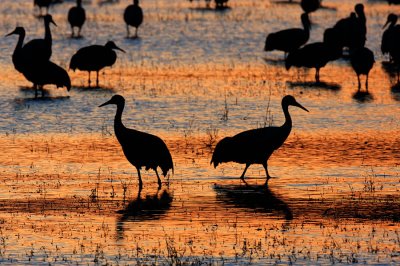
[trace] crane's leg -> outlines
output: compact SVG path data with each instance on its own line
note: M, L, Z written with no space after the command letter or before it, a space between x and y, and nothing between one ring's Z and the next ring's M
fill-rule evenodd
M130 34L129 31L129 26L130 25L126 24L127 33L127 37L128 39Z
M367 93L368 91L368 79L369 75L367 73L366 78L366 82L365 84L366 88Z
M140 172L140 169L137 167L138 176L139 180L139 190L143 189L142 188L142 184L143 186Z
M138 38L138 27L136 27L135 30L135 34L134 38Z
M71 38L74 38L74 28L71 24Z
M38 85L36 84L34 84L35 94L35 98L37 98L38 94Z
M44 91L43 86L40 86L41 92L41 97L44 97Z
M99 87L99 71L96 71L96 87Z
M78 33L77 37L81 37L81 27L78 28Z
M90 77L91 71L88 71L88 79L89 89L91 85L91 81Z
M250 165L251 164L246 164L245 168L241 176L240 177L240 178L243 182L247 184L247 183L244 178L245 176L245 174L247 170Z
M321 69L317 68L316 69L316 74L315 75L316 83L320 83L319 74L319 70Z
M266 172L266 179L265 186L268 186L268 182L271 177L269 174L268 169L267 163L266 161L263 165L264 168Z
M157 169L155 169L155 172L157 176L158 182L158 189L160 189L162 185L162 183L158 173Z
M358 91L362 90L361 89L361 86L360 75L357 75L358 81Z

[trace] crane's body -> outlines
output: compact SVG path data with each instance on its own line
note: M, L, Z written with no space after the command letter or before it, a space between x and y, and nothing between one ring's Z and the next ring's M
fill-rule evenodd
M142 189L142 180L140 171L143 166L146 170L153 169L157 176L159 188L161 187L161 181L157 169L159 167L161 168L163 176L165 177L170 169L173 171L173 164L172 157L166 145L162 139L154 135L133 129L126 128L122 122L122 115L125 103L125 101L123 97L119 95L114 95L111 100L99 106L100 107L111 104L117 104L117 110L114 121L114 129L117 139L121 146L125 156L130 163L137 169L139 180L139 189Z
M99 83L98 75L100 70L108 66L112 66L116 62L117 56L115 50L125 51L115 45L115 43L109 40L104 46L100 45L93 45L81 48L72 56L69 67L74 71L78 69L82 71L88 71L88 78L89 88L91 83L90 76L90 71L96 71L96 87Z

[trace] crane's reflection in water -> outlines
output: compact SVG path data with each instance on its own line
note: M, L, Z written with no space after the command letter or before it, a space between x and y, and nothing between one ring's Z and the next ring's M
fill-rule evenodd
M156 220L160 219L165 216L168 211L171 207L172 202L173 198L172 194L166 189L158 189L155 194L146 195L143 199L141 196L141 190L139 190L137 197L128 203L124 209L116 212L122 215L117 218L116 228L117 234L117 239L119 240L124 238L125 223L130 222L140 222L148 220Z
M289 225L291 220L293 219L293 214L288 204L276 195L270 188L263 185L214 185L214 189L217 194L217 202L225 205L229 207L242 208L254 212L270 214L272 216L280 217L283 216L286 225Z

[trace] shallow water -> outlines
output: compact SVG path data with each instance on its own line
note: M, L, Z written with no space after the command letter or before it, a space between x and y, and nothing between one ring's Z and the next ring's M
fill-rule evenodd
M375 52L376 63L370 74L370 94L357 94L357 77L345 59L333 62L321 70L322 85L314 85L314 70L284 70L283 54L279 52L265 53L263 47L267 33L286 28L299 26L300 9L297 5L276 3L272 1L230 0L230 9L220 12L205 9L203 2L148 0L141 3L146 17L136 40L127 39L121 13L129 1L101 5L97 2L84 2L88 19L82 31L84 39L70 39L66 14L73 1L53 6L50 11L59 27L53 27L53 61L67 68L70 58L79 47L113 40L128 53L119 53L116 64L100 73L100 88L87 88L87 73L69 71L73 86L70 92L49 86L43 99L35 99L29 83L12 67L11 56L17 37L0 38L0 63L3 73L0 77L0 142L3 151L0 155L0 262L11 264L47 263L151 264L208 263L221 264L253 263L257 264L274 263L321 264L339 263L400 264L399 212L399 108L400 94L396 89L394 76L383 63L388 59L380 54L381 29L389 12L400 12L400 7L377 1L364 1L368 22L368 47ZM209 165L213 148L219 139L249 129L271 124L280 126L284 119L280 105L281 97L290 93L311 112L292 107L293 129L285 144L269 159L270 173L274 176L267 191L261 187L265 180L263 167L251 166L247 172L249 188L238 181L244 166L231 163L214 168ZM174 160L175 173L165 178L162 190L157 191L155 173L143 171L144 189L138 196L136 171L125 159L113 133L114 107L96 107L117 93L125 96L126 105L123 118L125 125L158 135L166 141ZM27 29L27 40L43 37L43 24L35 16L31 1L19 0L0 4L0 32L9 33L19 24ZM313 27L310 41L320 41L323 30L349 14L357 1L337 1L323 1L325 8L312 14Z

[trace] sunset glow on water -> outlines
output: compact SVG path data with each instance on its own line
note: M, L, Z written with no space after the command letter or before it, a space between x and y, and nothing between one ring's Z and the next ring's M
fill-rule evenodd
M314 84L314 70L296 69L285 70L284 52L263 52L266 34L283 29L301 26L299 18L302 11L298 5L254 0L229 0L229 9L222 11L205 9L204 1L141 0L144 17L137 39L127 39L122 14L129 1L101 4L97 1L83 1L87 16L81 39L71 39L66 14L75 1L65 1L49 8L57 27L53 27L53 61L67 70L72 55L81 47L113 41L127 53L117 52L117 60L113 67L100 71L100 88L87 88L87 72L68 70L73 85L70 91L46 85L46 97L35 99L31 84L14 69L11 58L18 37L0 38L0 148L0 264L109 264L113 265L186 264L313 264L400 264L400 136L399 90L396 86L396 75L387 68L388 57L380 52L381 29L389 12L400 14L400 6L388 5L386 1L363 1L367 18L367 45L374 53L376 62L370 73L369 94L357 94L357 77L347 60L340 59L321 69L322 86ZM244 164L225 163L215 168L209 163L218 140L246 130L272 125L279 126L285 122L280 100L288 93L311 112L294 107L289 108L293 123L291 134L281 148L268 159L269 172L273 177L265 189L265 171L261 165L252 165L246 173L248 187L239 180ZM125 126L156 135L165 140L174 161L174 174L170 170L159 191L155 172L142 170L143 190L139 193L136 169L127 161L115 136L113 125L116 106L97 107L115 94L124 95L126 103L122 119ZM26 41L43 37L43 22L37 18L31 1L5 1L0 6L0 31L5 35L21 25L26 29ZM358 1L323 0L324 7L311 15L312 25L309 42L321 41L324 30L350 14Z

